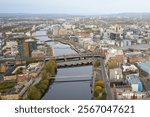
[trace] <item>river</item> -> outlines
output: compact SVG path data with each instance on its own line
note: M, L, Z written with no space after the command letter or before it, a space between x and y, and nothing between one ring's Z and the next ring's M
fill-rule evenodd
M79 82L55 82L51 85L46 93L43 97L42 100L90 100L92 95L91 94L91 85L90 87L91 81L77 81ZM81 79L90 79L92 76L92 66L84 66L80 67L64 68L58 69L57 76L56 74L55 79L56 81L60 79L58 78L64 77L69 80L72 79L76 79L81 76ZM76 52L76 51L71 49L69 45L66 45L59 42L47 42L47 44L51 46L53 50L53 52L55 56L60 55L75 54ZM37 36L40 35L46 35L46 31L42 30L38 31L36 31L33 35ZM48 36L39 36L41 37L37 37L40 41L44 41L49 40Z

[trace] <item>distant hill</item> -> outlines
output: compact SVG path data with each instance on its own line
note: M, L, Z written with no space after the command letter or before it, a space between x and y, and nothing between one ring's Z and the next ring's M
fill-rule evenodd
M31 16L35 16L44 17L42 16L47 17L61 17L76 16L102 16L117 17L138 17L136 18L140 17L145 18L150 18L150 13L123 13L109 14L105 14L101 15L103 14L97 15L92 14L94 15L90 14L92 15L79 15L75 14L77 15L69 14L37 14L23 13L0 13L0 17L14 17L18 16L22 17Z
M143 17L143 18L150 18L150 13L118 13L118 14L110 14L110 15L108 15L108 16L113 16L113 17ZM106 16L107 16L107 15Z
M0 13L0 17L6 17L19 16L24 16L29 14L19 13Z
M68 17L75 16L77 15L63 14L34 14L30 13L32 14L28 13L0 13L0 17L2 18L3 17L38 17L47 18L52 17L50 18L61 17Z

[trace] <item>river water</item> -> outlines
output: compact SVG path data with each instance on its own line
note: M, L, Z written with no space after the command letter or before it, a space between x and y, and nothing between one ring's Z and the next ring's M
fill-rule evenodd
M49 88L45 95L44 95L42 99L45 100L90 100L91 98L91 88L90 83L91 85L91 81L86 81L68 82L55 82L54 80L54 82ZM83 67L78 67L64 68L58 69L57 76L56 74L55 79L56 81L63 77L64 78L68 80L72 79L74 80L78 78L85 80L86 79L90 79L92 76L92 66L81 66ZM75 54L76 52L77 51L72 50L69 45L62 44L58 42L47 42L47 44L51 46L53 48L53 52L55 56L60 55ZM32 35L38 36L39 35L46 35L46 31L42 30L36 32ZM41 37L36 37L41 41L45 41L50 39L46 36L39 36Z

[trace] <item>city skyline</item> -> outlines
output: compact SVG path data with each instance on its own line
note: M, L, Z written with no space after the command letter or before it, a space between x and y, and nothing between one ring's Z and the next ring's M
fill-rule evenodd
M0 13L22 13L41 14L77 14L81 15L86 14L84 15L89 15L94 14L92 15L108 14L127 13L150 13L150 9L149 4L150 6L150 1L148 0L139 0L131 0L133 1L127 0L104 0L106 1L100 0L81 0L83 1L77 0L68 0L70 1L64 0L56 0L54 1L50 0L46 0L43 2L42 0L38 0L38 2L35 0L15 0L11 1L5 0L6 1L2 0L1 1Z

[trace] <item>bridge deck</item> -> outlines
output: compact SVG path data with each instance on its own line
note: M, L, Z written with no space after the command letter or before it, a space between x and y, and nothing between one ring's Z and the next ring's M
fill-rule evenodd
M56 59L56 61L62 59L66 59L66 60L70 59L81 58L98 58L96 57L100 58L104 58L100 55L98 54L72 54L68 55L64 55L58 56L49 57L45 57L45 60L54 59Z
M57 63L57 66L58 68L61 67L76 66L85 65L89 65L93 63L93 60L89 59L91 60L85 60L71 61L63 62Z
M85 82L86 81L91 82L93 80L91 79L83 79L79 80L54 80L54 83L58 83L69 82Z

